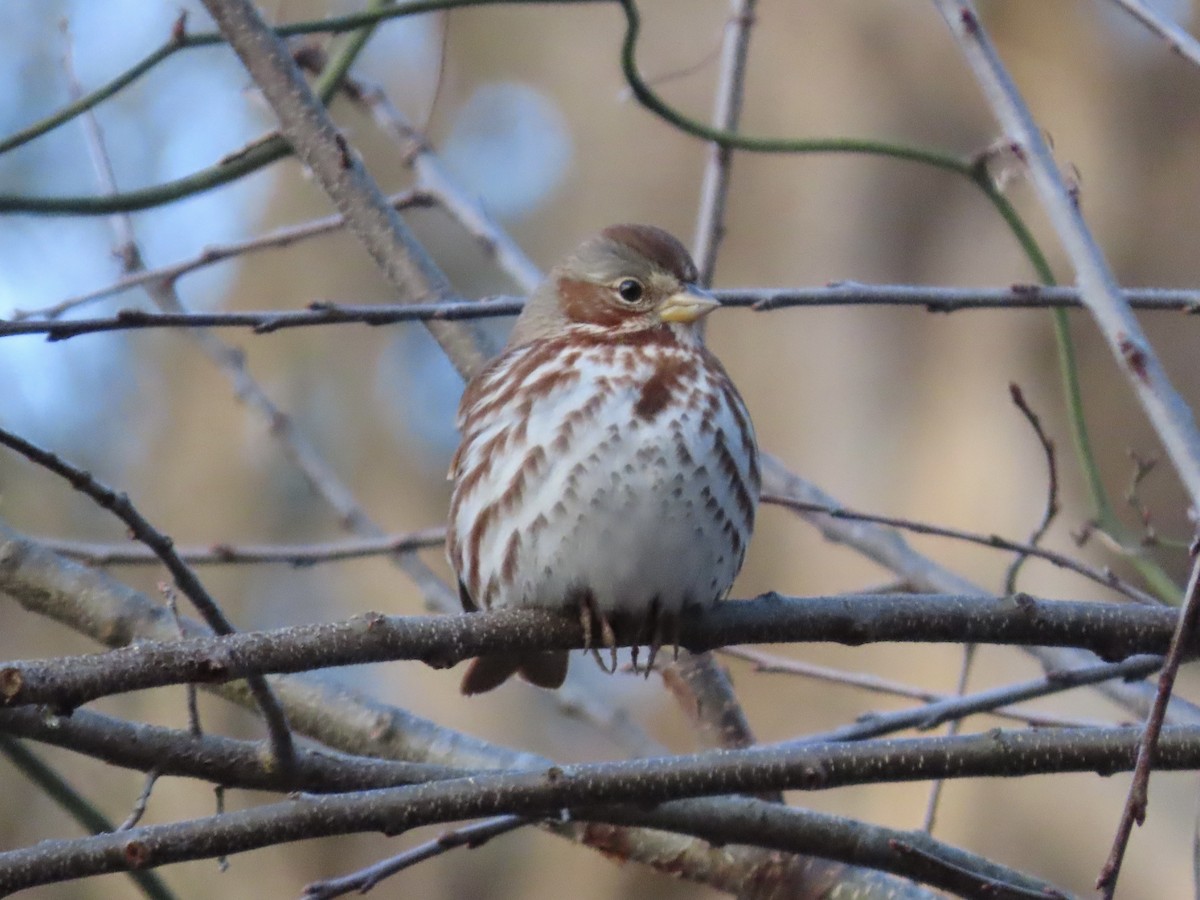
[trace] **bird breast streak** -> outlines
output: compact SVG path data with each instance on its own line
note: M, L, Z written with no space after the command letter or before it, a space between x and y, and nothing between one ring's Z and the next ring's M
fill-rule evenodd
M476 603L483 607L512 605L565 606L581 587L592 591L599 610L638 609L657 599L665 611L716 600L726 592L742 563L757 504L758 472L753 433L745 409L719 363L702 348L670 342L655 345L582 342L558 339L515 349L500 360L465 399L459 418L464 440L454 464L455 487L451 507L450 558Z

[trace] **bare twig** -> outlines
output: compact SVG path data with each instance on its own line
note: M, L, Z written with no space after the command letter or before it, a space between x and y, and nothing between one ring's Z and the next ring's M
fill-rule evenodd
M1200 43L1187 31L1164 15L1159 13L1143 0L1110 0L1165 42L1170 51L1195 65L1200 66Z
M987 535L903 518L866 513L816 502L801 501L784 495L763 493L762 502L777 504L798 511L889 526L917 533L965 541L1000 550L1013 551L1039 558L1080 575L1098 584L1111 588L1131 600L1144 605L1161 605L1161 601L1123 581L1111 571L1100 571L1065 555L1029 544L1010 540L997 535Z
M139 823L144 815L150 797L154 786L160 776L158 768L152 768L146 775L142 789L135 801L130 813L127 817L115 830L122 831L131 829Z
M48 716L43 710L31 708L0 710L0 731L93 757L114 766L145 772L159 771L160 775L194 778L242 789L285 793L295 790L316 793L362 790L465 776L476 771L476 767L450 766L375 758L302 747L297 748L297 768L292 778L285 778L262 752L262 743L133 722L86 710L77 710L67 717Z
M658 815L659 809L676 809L677 798L780 789L823 790L853 784L922 779L938 775L954 777L1012 776L1034 768L1037 772L1120 771L1131 767L1136 728L1001 731L956 738L911 738L855 743L713 751L664 759L554 766L534 771L482 773L418 785L343 794L306 796L190 822L142 827L129 832L79 841L58 841L0 854L0 890L11 890L66 878L124 870L132 858L145 867L305 838L370 830L395 833L419 826L480 816L505 815L542 816L569 809L573 818L607 820L610 805L628 803L640 806L635 821L665 826L671 817ZM1200 743L1197 728L1164 729L1159 749L1162 768L1191 768L1200 763ZM772 809L798 827L805 821L802 811L751 801L745 808L763 820ZM861 862L862 851L827 839L821 853L835 859ZM791 841L779 849L810 853L814 836L808 828L795 827ZM774 845L747 822L727 840ZM1027 886L1032 879L1007 869L1004 876ZM709 819L694 814L696 828ZM724 809L735 809L738 801L725 802ZM624 810L620 817L627 820L635 810Z
M172 284L183 276L216 264L267 250L282 249L306 240L338 231L346 225L344 216L335 214L279 228L254 238L206 247L194 256L165 266L128 272L115 282L100 288L66 298L50 306L34 310L14 310L11 321L56 319L67 312L93 302L157 282ZM419 191L406 191L389 196L388 200L397 210L430 206L435 203L434 197Z
M917 708L870 714L853 723L830 730L782 742L782 746L819 743L829 741L856 741L909 729L925 730L978 713L992 713L997 709L1012 703L1053 695L1077 688L1122 678L1143 678L1162 667L1162 656L1136 656L1119 663L1103 663L1048 674L1042 678L986 690L963 696L951 695ZM1109 726L1090 724L1085 729ZM1070 727L1079 728L1074 722Z
M498 225L478 200L467 192L447 173L425 137L391 101L381 86L349 78L346 83L346 94L366 108L379 128L399 144L405 162L415 171L419 190L436 199L439 207L477 241L483 249L523 292L531 293L541 281L542 273L516 242Z
M64 304L76 305L77 297L38 311L20 313L7 320L0 320L0 337L27 334L44 334L53 341L90 333L165 328L231 327L249 329L260 335L290 328L355 323L379 326L411 321L442 320L453 321L517 315L525 305L522 297L496 296L484 300L418 304L351 304L317 301L300 310L152 313L137 309L124 309L111 316L66 320L54 318ZM713 292L725 307L748 307L759 313L798 307L850 306L857 305L915 306L938 312L1016 308L1072 308L1080 306L1077 290L1065 288L969 288L903 285L838 285L808 288L726 289ZM1132 287L1125 292L1133 309L1195 313L1200 307L1200 291ZM176 268L199 269L196 259L152 271L167 278ZM126 279L92 293L97 297L108 295L135 281ZM487 232L471 232L484 240ZM131 276L141 285L141 276Z
M922 690L906 684L859 672L854 672L831 668L763 652L751 647L735 646L722 648L719 653L753 663L755 672L794 675L852 687L872 692L929 702L962 700L960 696ZM1039 727L1093 727L1100 723L1049 715L1013 706L999 706L986 711L992 715L1017 721Z
M1042 448L1047 466L1047 489L1046 504L1041 519L1025 543L1032 547L1037 547L1047 532L1059 510L1058 491L1058 478L1054 444L1047 435L1038 416L1027 403L1021 390L1015 383L1010 383L1010 392L1014 403L1025 417L1033 429ZM1004 581L1004 590L1006 594L1014 594L1019 571L1030 555L1020 551L1007 570Z
M529 824L532 820L521 816L499 816L484 821L446 831L431 840L402 853L345 876L311 883L303 891L302 900L328 900L354 892L365 894L385 879L415 865L460 847L474 849L497 837Z
M1074 267L1082 297L1174 465L1193 509L1200 509L1200 434L1190 408L1176 391L1135 316L1125 302L1100 249L1082 219L1076 199L1064 183L1044 139L968 0L934 0L959 44L999 122L1028 163L1031 179ZM1111 897L1133 819L1144 815L1144 807L1132 789L1113 849L1097 883ZM1147 722L1142 768L1149 767L1156 719L1160 722L1174 677L1174 669L1169 663L1160 677L1160 687ZM1184 623L1194 623L1200 613L1200 591L1194 586L1199 573L1193 571L1191 586L1179 618L1181 633Z
M928 865L932 870L942 872L943 876L952 875L958 876L963 896L980 897L1002 897L1013 900L1039 900L1045 898L1063 900L1067 896L1058 890L1039 888L1032 888L993 878L981 877L979 873L966 869L914 845L910 841L895 841L893 847L903 855L910 856ZM930 829L926 828L924 832L928 833Z
M118 192L114 171L101 128L93 110L87 110L82 116L82 124L94 173L103 193L108 196ZM131 220L128 214L117 213L110 218L113 230L117 237L116 257L121 260L123 271L128 272L139 266L139 256ZM75 71L73 48L67 20L59 22L64 41L63 65L71 101L76 104L82 96L83 92Z
M1186 598L1161 672L1154 704L1145 724L1137 750L1133 779L1112 848L1097 880L1097 887L1109 898L1113 897L1123 858L1134 823L1141 825L1145 820L1150 774L1163 725L1166 709L1186 645L1193 636L1200 617L1200 538L1192 547L1193 565L1186 593Z
M201 737L204 733L199 712L198 693L196 686L190 683L185 685L186 695L186 705L188 717L189 733L195 737ZM165 595L168 608L180 639L186 638L187 634L183 620L179 613L175 592L169 585L159 585Z
M668 755L669 751L663 744L653 738L632 719L628 710L616 704L608 693L602 695L590 687L577 685L569 680L555 692L554 699L558 711L564 716L592 724L613 742L626 756L633 758Z
M756 0L731 0L731 18L726 27L721 53L721 61L713 118L714 128L735 133L738 127L744 98L744 88L751 31L756 15ZM734 149L727 144L713 143L709 149L709 158L705 171L693 245L693 253L700 275L700 284L710 286L714 274L718 249L725 230L724 218Z
M704 746L734 748L743 748L754 745L755 738L744 710L734 691L730 679L712 653L699 653L685 652L677 660L661 668L662 681L685 712Z
M217 543L204 547L177 547L176 551L182 559L192 565L215 565L281 563L296 567L305 567L319 564L366 558L440 546L444 541L444 525L406 533L325 543L252 545ZM143 565L159 562L158 558L148 549L126 544L103 544L47 538L36 538L41 544L59 554L95 566L126 565Z
M752 663L755 672L767 674L785 674L820 680L835 684L845 685L877 693L924 701L931 701L946 696L937 693L923 690L898 682L863 673L836 669L772 654L748 646L731 646L721 648L718 652L722 655L739 659Z
M65 478L77 489L125 522L134 538L141 541L158 556L173 577L175 583L216 633L227 634L234 631L232 624L195 574L175 552L172 539L154 529L124 495L119 496L84 472L16 436L0 433L0 440L38 464ZM290 729L282 707L264 678L257 676L246 681L263 714L276 761L283 772L290 772L295 763L295 752ZM118 191L113 166L103 134L92 110L87 110L83 118L90 156L103 193L111 195ZM118 212L113 218L113 226L118 239L117 253L126 274L142 268L143 262L130 215ZM68 79L77 98L81 91L76 82L69 44L65 58ZM188 687L189 710L194 728L199 729L194 688ZM154 784L151 778L146 785L147 797ZM172 611L178 624L177 612L172 605ZM7 439L16 437L16 444Z
M689 655L663 670L663 679L701 734L716 746L743 747L754 743L753 732L728 676L712 654ZM697 219L694 255L701 285L710 286L723 233L733 149L726 145L714 144L709 147L709 158L701 188L700 206ZM756 0L732 0L733 19L727 27L722 49L722 59L715 99L714 127L724 130L736 131L744 98L745 72L748 60L749 42ZM783 802L782 793L760 795L765 800ZM816 866L823 866L825 861L813 861Z
M922 824L922 830L927 833L932 833L934 826L938 807L945 784L945 779L939 778L932 781ZM976 653L976 643L964 644L959 674L953 696L961 700L965 695L971 669ZM946 732L947 736L952 737L958 734L963 720L962 716L950 719Z
M1141 543L1145 546L1155 546L1163 544L1153 523L1151 510L1141 499L1139 492L1142 482L1156 469L1158 461L1156 457L1145 458L1130 448L1127 452L1133 465L1133 469L1125 496L1126 503L1137 515L1142 528Z

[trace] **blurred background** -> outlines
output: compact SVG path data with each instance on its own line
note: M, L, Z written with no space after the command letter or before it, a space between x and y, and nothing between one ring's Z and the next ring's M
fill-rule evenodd
M1092 515L1070 445L1049 313L1042 311L929 313L919 309L840 308L719 314L709 340L742 389L764 447L850 507L1024 539L1040 518L1046 495L1045 457L1007 390L1018 382L1058 447L1063 507L1047 545L1128 572L1098 541L1077 550L1071 537ZM599 227L619 221L653 222L692 242L707 147L652 117L628 97L618 65L624 18L614 6L593 5L473 8L383 24L355 66L427 134L442 163L544 270ZM228 378L183 333L137 332L62 341L4 338L0 348L0 423L72 459L122 491L180 544L298 542L342 537L336 514L315 496L261 418L237 402ZM981 3L985 22L1065 169L1076 173L1085 214L1123 285L1194 287L1200 279L1200 73L1107 2ZM726 237L716 270L716 287L803 286L835 281L1000 286L1036 279L992 206L960 179L912 164L864 156L756 156L735 156ZM998 138L987 108L931 3L760 1L752 41L742 130L759 135L876 137L971 156ZM459 380L421 326L342 327L221 336L245 352L249 370L387 531L441 523ZM153 185L210 165L270 129L271 118L228 49L181 52L97 110L122 190ZM194 32L212 27L198 3L154 0L9 0L0 6L0 134L7 135L61 107L71 96L62 58L69 42L82 89L98 87L165 41L181 8ZM1086 894L1107 852L1129 779L1082 775L948 783L934 835ZM528 829L424 864L378 889L380 896L526 898L591 898L717 896ZM593 724L564 715L553 696L519 684L471 701L457 695L458 673L396 663L320 674L454 728L567 761L621 758L629 749ZM283 566L204 568L203 579L242 628L340 619L367 610L417 614L424 604L414 584L384 560L294 569ZM340 234L210 268L178 282L191 309L296 309L316 301L389 302L386 286L352 237ZM331 211L326 199L291 159L236 184L133 217L136 236L151 267ZM109 219L8 215L0 223L0 316L43 307L119 278ZM182 898L296 897L305 883L365 865L433 832L390 840L368 834L235 856L224 876L208 861L159 870ZM877 587L890 575L777 508L765 507L735 596L829 593ZM728 0L644 2L639 64L670 102L700 119L710 116ZM822 730L907 701L789 676L756 674L746 662L728 663L758 738L767 742ZM1155 457L1160 449L1093 326L1081 313L1071 316L1100 471L1119 504L1134 470L1128 452ZM1119 896L1153 898L1189 896L1196 777L1162 773L1153 777L1149 819L1132 840ZM122 526L51 476L0 453L0 519L32 535L123 541ZM0 191L38 195L96 194L99 188L78 120L0 158ZM957 646L770 647L798 659L953 691L962 655ZM571 686L603 694L673 752L696 750L697 737L658 679L606 678L587 661L574 662ZM519 291L460 227L435 208L405 217L465 296ZM791 796L793 802L897 827L920 827L929 786L916 783ZM2 760L0 794L14 814L0 816L0 850L78 833L76 825ZM0 604L0 658L46 656L94 649L83 637ZM1200 322L1165 312L1142 318L1175 383L1196 403ZM400 150L364 113L340 99L334 114L386 191L412 183ZM118 822L139 793L142 777L37 747ZM911 538L917 548L990 589L1000 590L1008 556L953 541ZM1190 529L1180 488L1165 463L1138 490L1160 534L1186 539ZM145 822L209 815L212 792L204 785L165 779L154 791ZM169 725L186 724L182 690L105 700L98 709ZM971 688L1034 677L1038 666L1017 649L982 648ZM1056 569L1031 561L1019 586L1041 596L1099 598L1104 592ZM1028 186L1015 176L1007 186L1066 283L1072 277ZM1070 718L1122 722L1128 715L1093 694L1075 692L1040 706ZM277 23L358 10L360 2L267 0L259 5ZM206 728L247 737L261 732L248 713L202 697ZM128 879L112 876L35 892L47 898L132 896ZM126 567L117 576L155 595L161 571ZM1158 10L1187 26L1196 11L1188 0L1158 1ZM147 303L137 291L84 308L86 315ZM1178 582L1186 576L1183 551L1154 551ZM263 799L233 792L231 808ZM425 559L446 572L439 550Z

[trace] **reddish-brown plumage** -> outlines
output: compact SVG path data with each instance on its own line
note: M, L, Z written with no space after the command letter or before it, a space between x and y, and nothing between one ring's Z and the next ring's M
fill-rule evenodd
M459 409L462 442L453 460L448 556L459 580L464 607L537 606L574 610L596 645L615 646L613 623L636 631L654 651L673 637L682 610L722 599L740 568L753 525L760 488L755 437L745 407L720 363L703 346L698 321L716 306L692 285L697 270L682 245L667 233L649 226L622 225L607 229L554 269L526 307L504 352L469 382ZM515 672L545 687L558 687L566 673L565 653L485 657L473 662L463 681L464 694L490 690Z

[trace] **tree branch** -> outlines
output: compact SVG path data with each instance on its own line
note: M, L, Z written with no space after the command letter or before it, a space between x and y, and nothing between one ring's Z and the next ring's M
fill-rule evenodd
M844 785L950 777L991 777L1038 773L1095 771L1103 775L1131 768L1139 732L1137 728L995 731L970 737L905 739L803 747L727 750L661 759L548 767L545 771L486 773L420 785L302 798L189 822L145 827L78 841L66 841L0 854L0 889L9 891L57 880L244 851L273 843L368 830L396 834L418 826L500 814L542 816L576 808L587 819L588 809L615 803L643 804L719 794L776 790L824 790ZM1200 767L1200 728L1178 727L1164 730L1158 748L1160 769ZM641 824L654 821L650 812Z
M524 297L495 296L476 301L400 304L347 304L318 301L301 310L157 313L130 307L108 316L63 320L56 318L66 306L77 304L82 298L70 298L41 311L20 313L8 320L0 320L0 337L43 333L51 342L99 332L173 328L223 327L248 329L259 335L292 328L344 324L387 325L415 321L455 321L518 315L524 305ZM759 313L802 307L871 305L924 307L927 311L947 313L964 310L1080 308L1079 292L1069 288L982 288L905 285L840 284L807 288L738 288L713 291L726 307L748 307ZM1193 314L1200 310L1200 291L1158 288L1128 288L1124 292L1132 308ZM143 281L138 275L82 297L103 297ZM153 272L191 271L198 267L195 258Z
M215 599L188 565L178 556L169 537L155 528L137 509L124 494L119 494L95 479L88 473L4 429L0 429L0 443L16 451L31 461L61 477L103 509L112 513L129 527L131 534L155 553L171 575L177 587L189 600L212 630L220 636L235 633L235 628ZM285 771L290 770L294 762L295 749L285 713L265 679L256 673L246 680L266 723L277 764Z
M206 7L277 116L281 132L345 218L348 228L355 234L404 302L444 301L455 296L452 286L424 248L420 245L367 172L358 155L335 126L327 110L311 90L282 41L265 24L250 0L203 0ZM464 377L481 367L487 356L482 334L458 325L430 320L426 326Z
M299 672L334 666L407 659L445 668L467 658L499 652L580 649L585 644L579 618L539 609L507 609L459 615L423 616L361 615L347 621L157 643L147 642L101 654L10 662L0 669L0 705L47 704L66 711L105 695L181 683L218 683L257 674ZM1000 600L957 595L867 595L791 598L770 594L751 601L723 603L681 622L681 645L696 653L728 644L829 641L856 646L874 642L957 642L1083 647L1115 661L1136 654L1166 652L1176 622L1175 611L1090 602L1037 600L1024 595ZM0 589L12 592L22 562L18 546L0 545ZM1185 644L1190 655L1200 646L1194 637ZM621 647L634 643L618 634Z

